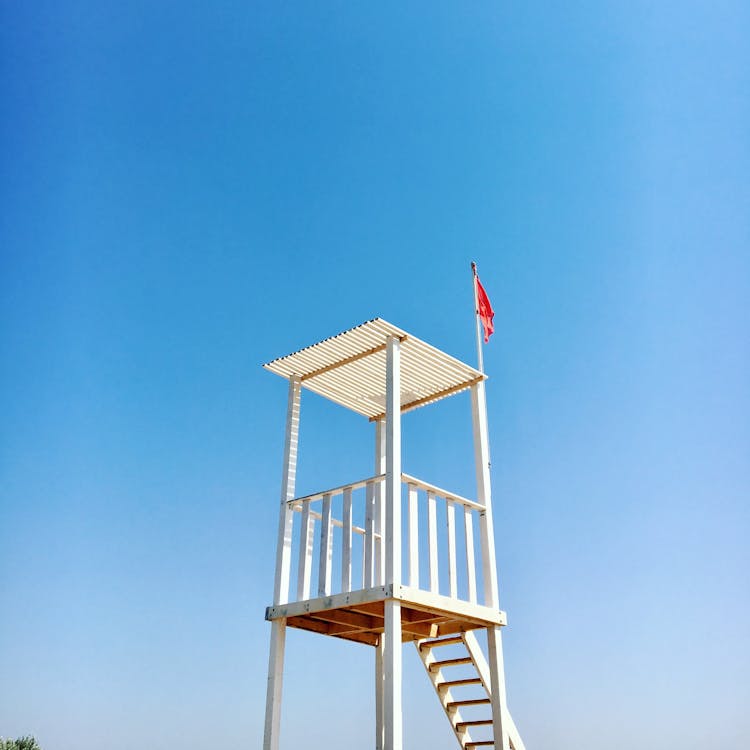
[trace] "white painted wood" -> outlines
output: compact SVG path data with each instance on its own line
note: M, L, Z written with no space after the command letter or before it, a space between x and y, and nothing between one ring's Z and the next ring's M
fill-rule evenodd
M376 750L383 750L384 744L384 711L385 687L383 655L384 651L384 639L382 636L379 642L375 649L375 710L376 714L375 743Z
M457 596L457 571L456 548L456 539L455 504L451 501L447 501L446 510L447 534L448 567L449 589L449 595L455 599Z
M411 482L408 486L408 514L409 524L408 529L409 573L409 586L419 588L419 544L418 521L418 491L416 486Z
M281 714L283 667L285 646L286 620L282 618L272 622L271 628L265 718L264 731L263 750L278 750L279 746L280 720Z
M467 586L468 600L472 603L477 603L477 598L476 577L473 523L473 512L471 508L464 507L464 527L465 551L467 578Z
M491 682L490 669L481 647L473 631L467 631L461 634L476 668L477 672L488 695L491 696ZM503 720L513 750L525 750L525 746L509 711L506 703L503 713Z
M507 624L507 618L504 612L464 601L406 586L388 586L388 585L346 593L333 594L329 596L268 607L266 611L266 619L271 620L283 617L289 618L312 613L392 598L403 602L405 606L413 604L417 607L448 616L452 619L461 619L474 623L478 627L499 626Z
M385 513L384 482L379 482L375 485L374 494L374 525L375 533L373 562L374 568L374 585L383 585L385 572L385 564L384 547L382 537L385 526ZM385 475L386 469L386 449L385 440L386 432L384 420L380 419L375 422L375 475Z
M438 551L437 530L437 516L436 499L434 493L428 491L427 496L428 555L428 564L430 587L430 591L434 593L439 593Z
M475 462L477 485L477 497L480 504L484 506L484 510L479 513L480 525L480 537L482 553L482 564L484 588L484 604L491 607L499 608L499 602L491 496L490 463L484 381L472 386L471 393Z
M402 481L406 483L412 483L420 489L431 492L437 496L453 501L463 506L469 507L476 510L483 510L483 506L478 503L429 483L405 473L402 473Z
M289 595L293 523L293 514L287 502L294 497L298 449L299 421L301 387L299 377L291 376L289 384L281 491L281 502L278 531L273 601L277 604L288 601Z
M450 709L449 705L455 698L450 689L441 687L439 685L447 679L441 669L434 669L433 664L437 660L433 649L421 649L421 645L426 639L415 641L417 652L425 668L428 677L431 682L437 697L443 708L449 721L461 748L465 748L467 742L471 741L472 737L468 731L460 732L456 729L456 724L463 720L459 709Z
M369 588L375 585L374 580L374 561L375 539L375 524L374 503L375 487L374 482L369 481L366 485L365 504L365 531L363 559L364 581L364 587Z
M402 392L420 394L420 398L409 399L402 407L406 410L428 404L466 389L482 375L478 370L463 363L383 320L377 319L264 365L270 371L287 378L295 374L301 376L303 386L345 407L374 420L384 416L380 403L383 394L382 377L386 357L382 347L387 336L394 336L402 340L403 354Z
M398 338L390 335L387 340L386 359L386 437L385 441L386 453L385 502L385 584L401 584L402 570L401 551L402 547L401 534L401 421L400 398L401 389L400 366L400 343Z
M311 570L312 565L314 520L311 516L309 502L305 502L303 506L301 520L298 570L297 585L297 600L301 601L309 598L310 594Z
M323 499L321 526L319 571L318 580L318 596L328 596L331 592L332 566L333 545L332 544L332 525L331 520L332 514L331 501L331 497L328 493Z
M342 506L343 523L342 534L342 552L341 591L344 593L352 591L352 492L351 488L346 488L343 493Z
M488 660L491 680L490 695L492 703L493 735L494 734L496 750L510 750L508 731L504 721L506 709L506 698L501 630L499 627L488 627L487 631L488 647Z
M400 602L391 599L384 602L384 642L383 659L384 681L384 750L402 750L403 744L402 711L402 643L401 610Z
M333 488L308 495L296 498L292 501L295 506L301 506L302 502L321 500L325 494L329 494L333 497L343 493L345 489L349 488L353 490L364 488L368 482L378 482L384 480L384 472L381 475L375 476L341 485Z

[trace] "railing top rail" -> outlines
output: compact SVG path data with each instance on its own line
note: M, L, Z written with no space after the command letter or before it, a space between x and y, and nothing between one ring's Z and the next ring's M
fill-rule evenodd
M401 476L403 482L414 485L437 496L460 504L467 507L480 511L484 511L485 507L481 504L423 481L403 472Z
M348 489L355 490L364 487L371 482L379 482L385 480L385 473L373 476L355 482L349 483L309 495L298 497L286 502L290 505L297 503L309 502L321 499L326 495L335 496L341 494Z

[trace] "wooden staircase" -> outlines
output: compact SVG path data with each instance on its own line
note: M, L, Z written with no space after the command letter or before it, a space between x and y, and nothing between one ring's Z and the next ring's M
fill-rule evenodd
M458 634L440 638L419 640L415 642L418 653L462 750L472 750L476 748L492 748L496 750L504 750L494 741L491 701L490 669L479 642L471 630ZM508 736L511 750L526 750L508 710L504 706L502 717Z

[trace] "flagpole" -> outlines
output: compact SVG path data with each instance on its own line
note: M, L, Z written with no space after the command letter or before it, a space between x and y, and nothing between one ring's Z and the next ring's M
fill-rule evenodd
M484 374L483 357L483 349L478 299L477 278L477 272L476 263L472 261L471 266L473 277L474 305L476 334L477 352L478 370Z

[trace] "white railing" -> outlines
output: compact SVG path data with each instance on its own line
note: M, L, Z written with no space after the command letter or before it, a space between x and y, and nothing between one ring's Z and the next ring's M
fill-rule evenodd
M385 512L384 491L385 475L382 474L324 491L290 500L288 504L293 511L291 565L288 601L300 601L384 585L384 546ZM482 549L481 519L484 509L482 505L406 474L402 474L402 509L403 527L401 535L403 565L402 582L408 586L475 603L484 603L478 599L478 577L481 573Z

